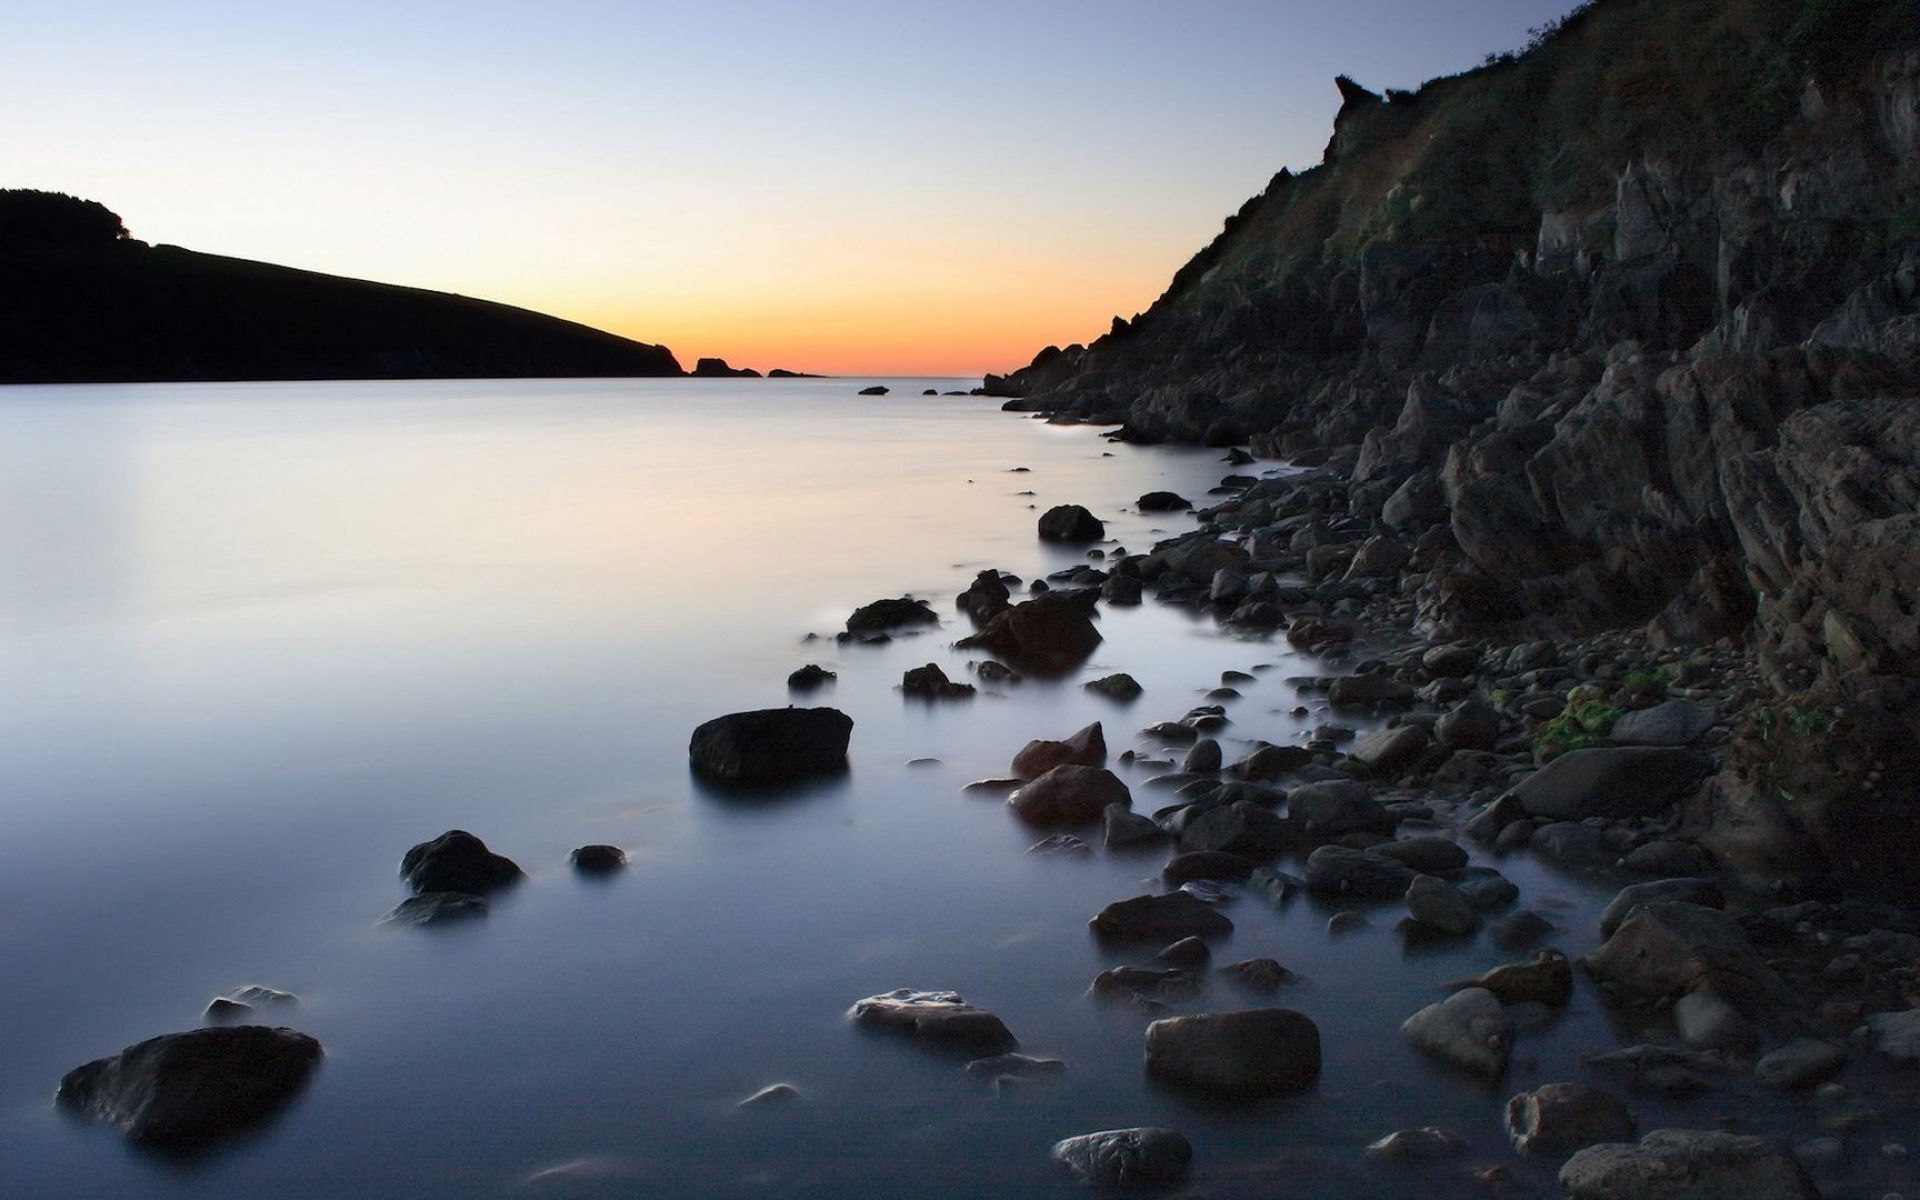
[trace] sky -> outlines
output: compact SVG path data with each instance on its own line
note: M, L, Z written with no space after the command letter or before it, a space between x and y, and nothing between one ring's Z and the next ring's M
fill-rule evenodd
M326 5L192 0L104 3L13 5L0 26L0 186L61 191L104 202L144 241L512 303L671 347L685 366L706 355L747 366L842 374L975 375L1023 366L1041 346L1088 340L1151 304L1181 265L1278 170L1317 164L1339 103L1332 77L1345 72L1378 91L1468 69L1575 6L1571 0L1170 0L712 1L663 4L606 0L340 0Z

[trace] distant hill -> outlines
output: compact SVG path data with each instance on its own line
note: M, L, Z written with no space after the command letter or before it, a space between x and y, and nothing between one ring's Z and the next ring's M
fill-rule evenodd
M98 203L49 192L0 189L0 383L179 381L388 378L595 377L678 376L685 372L669 350L519 308L442 293L374 283L140 242L129 237L119 217Z

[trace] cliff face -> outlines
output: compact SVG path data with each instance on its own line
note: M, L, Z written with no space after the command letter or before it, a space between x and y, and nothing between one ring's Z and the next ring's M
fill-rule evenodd
M1440 635L1518 626L1553 633L1649 622L1657 637L1697 642L1758 627L1779 687L1801 687L1821 672L1920 674L1913 629L1914 424L1920 355L1920 4L1894 0L1598 0L1518 54L1408 93L1374 94L1347 79L1324 163L1298 175L1283 172L1183 269L1152 308L1086 347L1050 348L997 386L1018 407L1121 420L1134 439L1251 443L1266 454L1351 465L1351 506L1408 540L1443 529L1448 547L1418 586L1423 624ZM1881 572L1878 592L1858 595L1861 571ZM1821 478L1842 463L1851 482L1836 490Z
M115 216L97 204L48 193L0 192L0 383L466 377L675 376L684 373L669 350L529 311L452 295L348 279L132 241Z

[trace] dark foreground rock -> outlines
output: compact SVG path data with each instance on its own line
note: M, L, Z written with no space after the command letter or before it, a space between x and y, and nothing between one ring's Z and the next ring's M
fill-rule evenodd
M1524 1154L1563 1156L1594 1144L1623 1142L1635 1136L1635 1119L1621 1099L1607 1092L1576 1083L1550 1083L1510 1098L1506 1108L1506 1125L1516 1150Z
M1171 893L1140 896L1106 905L1089 923L1095 934L1104 940L1170 942L1189 936L1205 938L1226 935L1234 929L1231 920L1187 892L1176 891Z
M512 885L524 877L524 872L510 859L491 852L480 838L463 830L451 830L430 841L414 845L404 854L400 871L402 878L415 893L456 892L483 895Z
M1039 675L1060 675L1079 667L1103 640L1093 624L1088 606L1073 597L1059 593L1044 593L996 615L979 633L955 644L960 648L983 648L1007 661L1017 669Z
M1604 747L1575 750L1561 755L1513 789L1527 815L1552 821L1577 821L1592 817L1619 818L1657 814L1699 784L1709 766L1703 757L1687 749L1671 747Z
M169 1034L150 1039L72 1070L60 1081L56 1105L111 1124L136 1143L160 1149L191 1150L235 1135L269 1120L302 1090L324 1053L318 1040L290 1029L245 1025Z
M788 783L845 772L847 749L853 724L851 718L833 708L758 710L725 715L703 723L693 732L688 751L694 772L724 782L755 785Z
M1799 1163L1785 1147L1766 1139L1707 1130L1661 1129L1649 1133L1636 1144L1609 1143L1588 1147L1573 1155L1559 1171L1559 1182L1572 1200L1817 1200L1819 1193Z
M1039 519L1037 527L1041 540L1064 542L1096 542L1105 536L1104 524L1085 507L1077 505L1060 505L1050 509Z
M957 992L945 991L918 991L904 988L859 1000L849 1009L848 1018L859 1025L904 1031L929 1044L978 1057L1005 1053L1016 1049L1019 1044L1000 1018L990 1011L965 1003Z
M920 625L938 625L939 617L926 602L907 597L878 600L857 608L845 621L845 633L854 637L865 637Z
M905 695L930 701L970 699L977 693L974 685L952 681L936 663L929 663L920 667L908 669L903 675L901 690Z
M1036 739L1027 743L1014 757L1011 763L1011 771L1015 776L1025 779L1036 778L1058 766L1069 764L1097 767L1105 763L1107 751L1101 722L1095 722L1061 740Z
M1149 1074L1163 1081L1217 1095L1252 1096L1285 1093L1310 1087L1321 1073L1321 1041L1313 1020L1292 1009L1261 1008L1167 1018L1151 1023L1146 1034L1146 1067Z
M1131 795L1124 782L1104 768L1067 763L1053 768L1014 791L1007 802L1026 822L1043 827L1084 824L1100 819L1108 804L1131 806Z
M601 844L581 846L570 853L570 861L576 871L588 875L609 875L624 869L628 861L625 851L616 846Z
M1124 1189L1158 1187L1179 1182L1185 1176L1192 1157L1192 1147L1186 1138L1175 1130L1149 1126L1096 1132L1063 1139L1052 1147L1051 1156L1071 1169L1081 1181L1101 1186Z

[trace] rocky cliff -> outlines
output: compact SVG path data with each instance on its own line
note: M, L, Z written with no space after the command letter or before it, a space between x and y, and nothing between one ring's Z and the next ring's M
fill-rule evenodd
M1085 347L1047 348L1027 368L988 383L1019 407L1122 422L1133 439L1252 443L1259 453L1351 467L1352 507L1409 540L1440 527L1451 541L1420 585L1422 623L1440 634L1522 626L1552 634L1651 621L1660 636L1696 642L1744 632L1757 617L1791 684L1822 669L1920 673L1913 632L1914 406L1920 379L1920 6L1905 0L1598 0L1538 34L1529 49L1410 92L1375 93L1343 77L1333 136L1319 167L1280 175L1230 219L1149 310Z
M684 372L669 350L533 312L469 298L319 274L132 240L118 217L99 204L53 193L0 190L0 383L470 377L677 376Z

